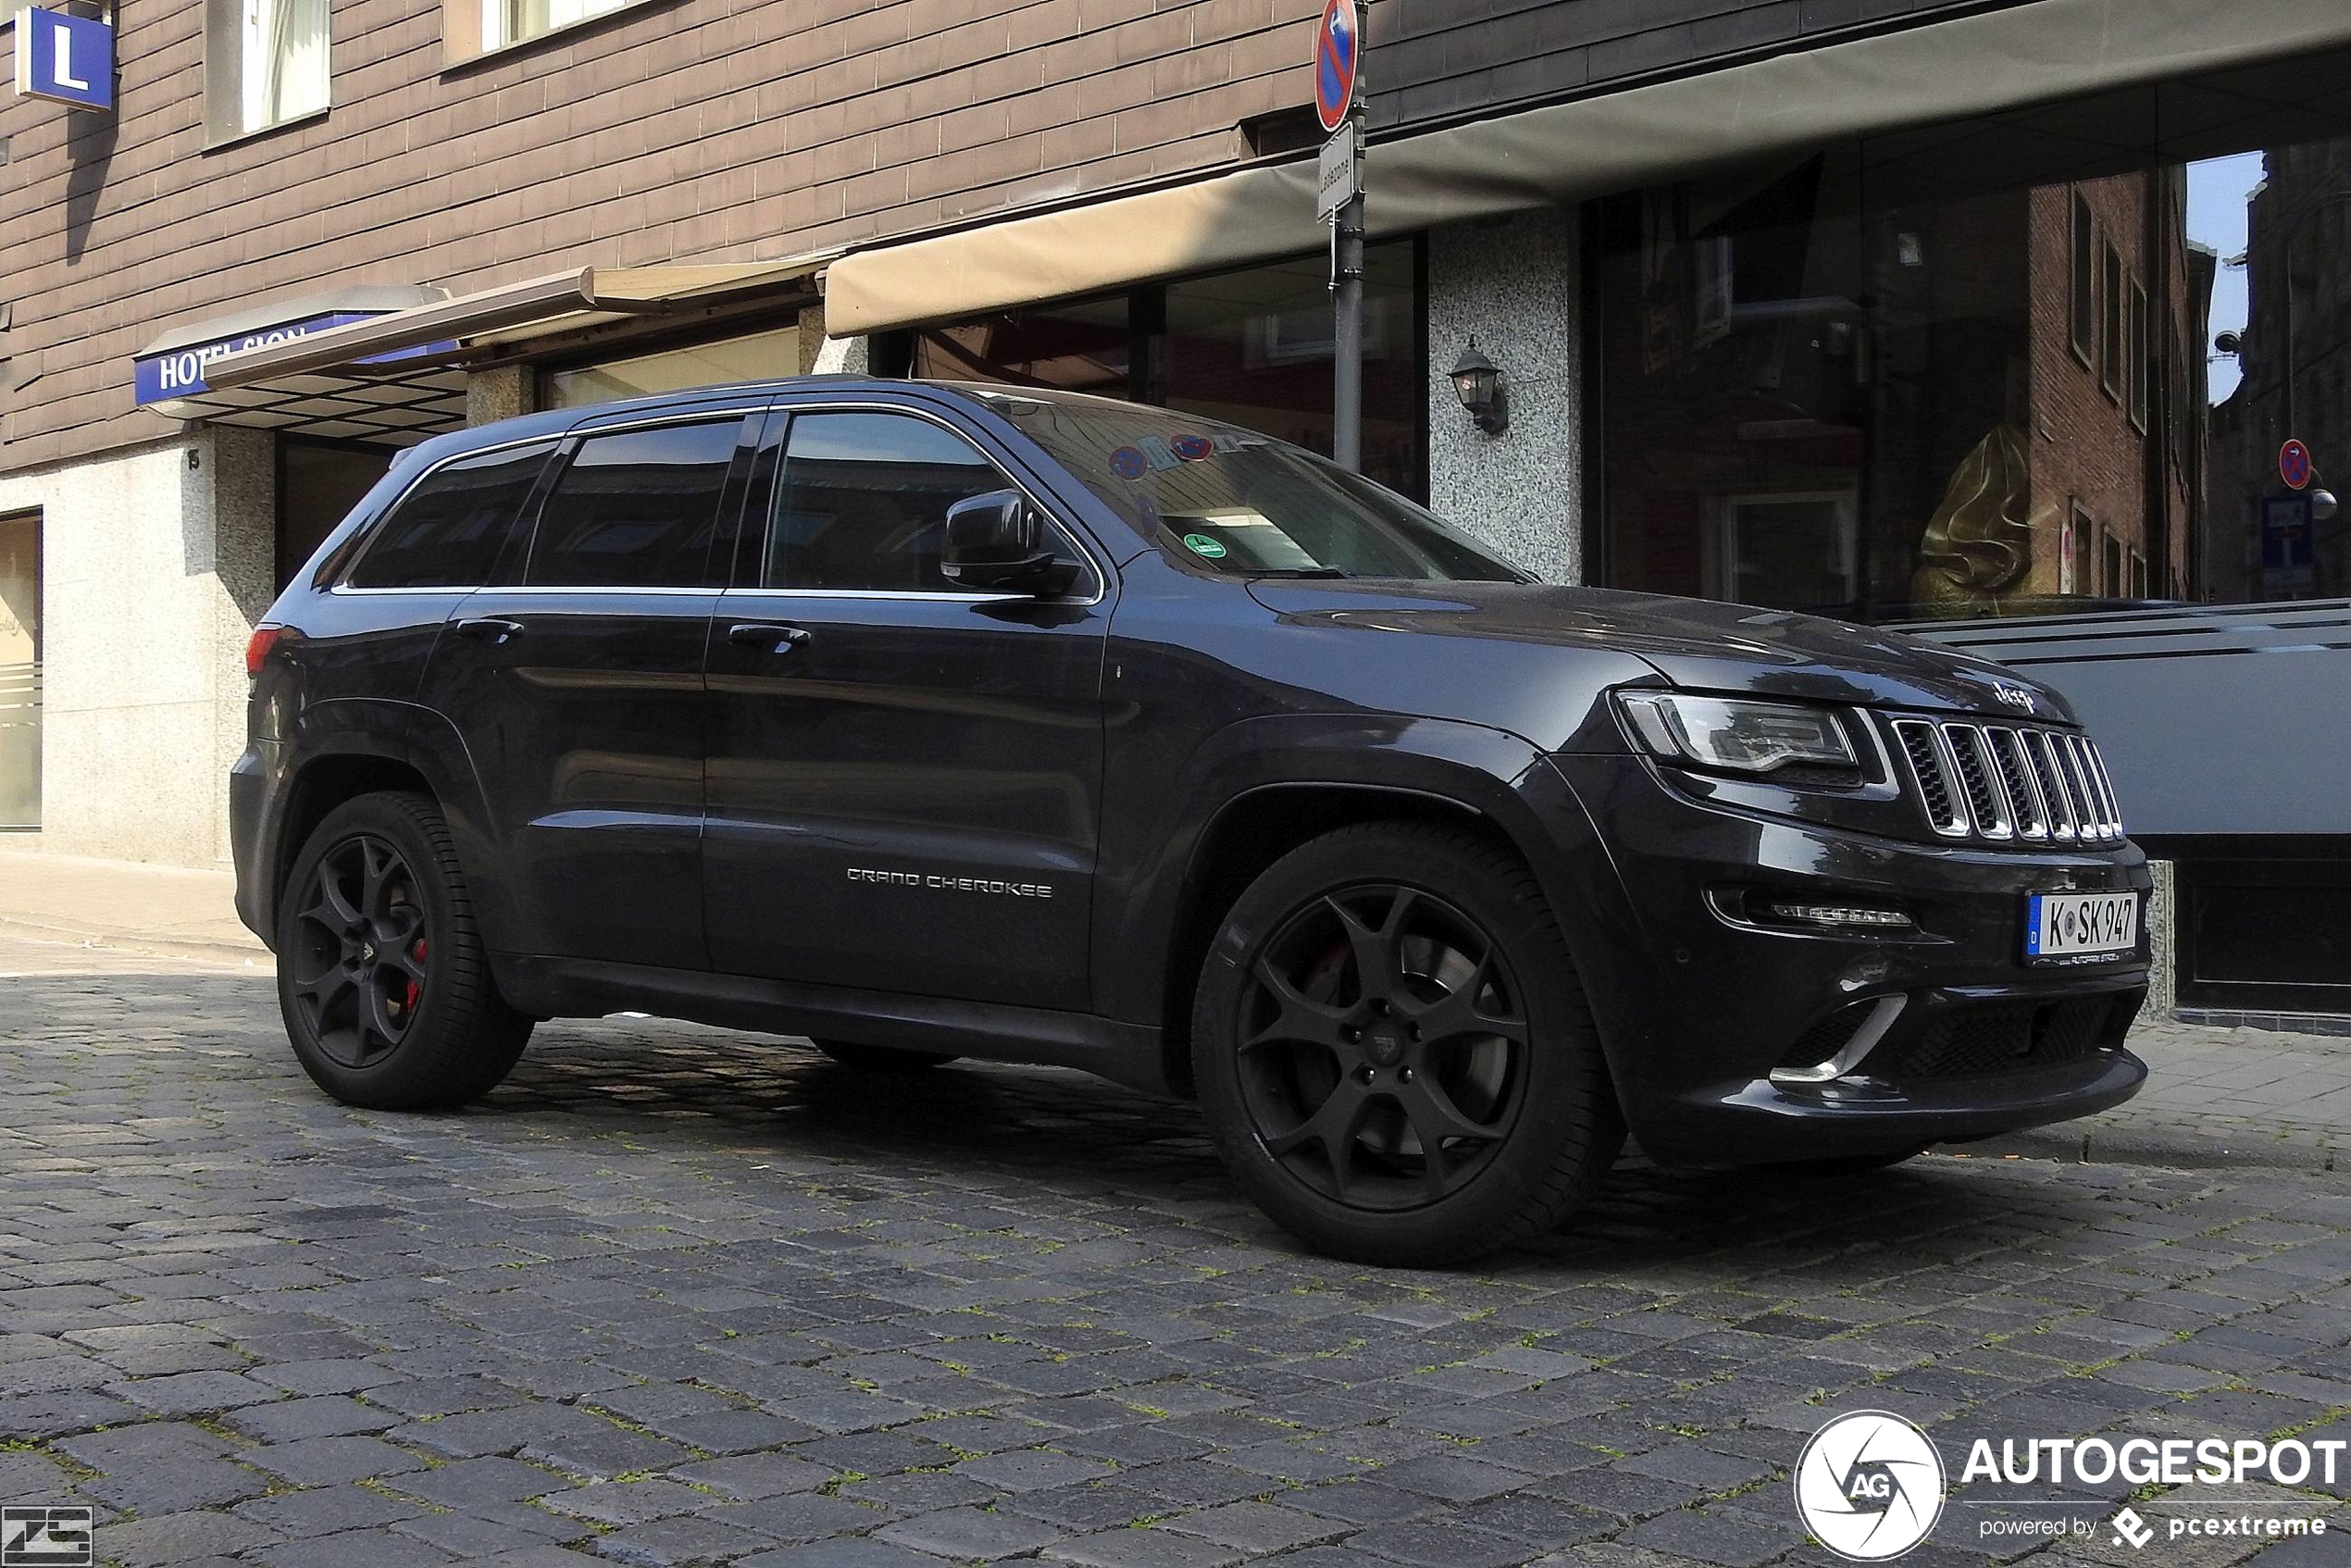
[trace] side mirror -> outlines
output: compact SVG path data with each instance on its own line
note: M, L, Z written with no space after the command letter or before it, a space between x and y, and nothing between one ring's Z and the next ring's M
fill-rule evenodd
M1003 490L969 497L952 505L946 515L939 571L952 583L968 590L1014 591L1050 597L1065 591L1076 579L1076 568L1055 559L1043 519L1018 491Z

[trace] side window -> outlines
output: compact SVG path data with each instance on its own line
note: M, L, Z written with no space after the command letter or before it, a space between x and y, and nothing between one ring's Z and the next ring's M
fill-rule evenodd
M856 591L950 591L955 588L939 570L946 512L958 500L1008 487L1010 480L972 443L939 424L909 415L872 412L800 414L791 420L761 579L763 586Z
M359 588L479 587L488 583L504 544L554 445L548 442L487 453L444 464L411 488L379 527L347 581Z
M723 420L637 429L583 439L542 507L524 581L531 587L690 587L703 585L719 505L743 423L739 417Z

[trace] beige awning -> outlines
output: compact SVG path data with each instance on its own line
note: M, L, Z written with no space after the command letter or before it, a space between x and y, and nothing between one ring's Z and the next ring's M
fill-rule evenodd
M2341 0L2036 0L2033 2L1373 145L1367 156L1368 228L1390 235L1573 201L1854 134L1960 118L2351 43L2351 6ZM1312 159L1242 171L846 255L826 275L827 331L843 336L964 318L1000 309L1316 250L1327 242L1314 213L1314 163Z

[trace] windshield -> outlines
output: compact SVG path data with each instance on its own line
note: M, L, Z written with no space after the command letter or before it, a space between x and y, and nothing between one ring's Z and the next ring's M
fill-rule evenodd
M1300 448L1239 428L1138 405L989 393L990 406L1019 428L1145 537L1208 569L1237 576L1360 577L1435 580L1517 581L1524 576L1424 509Z

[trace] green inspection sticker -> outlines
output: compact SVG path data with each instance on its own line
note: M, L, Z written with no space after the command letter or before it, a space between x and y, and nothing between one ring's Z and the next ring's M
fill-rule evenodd
M1220 559L1227 555L1226 548L1216 540L1204 534L1191 533L1184 536L1183 542L1189 549L1200 556L1211 559Z

